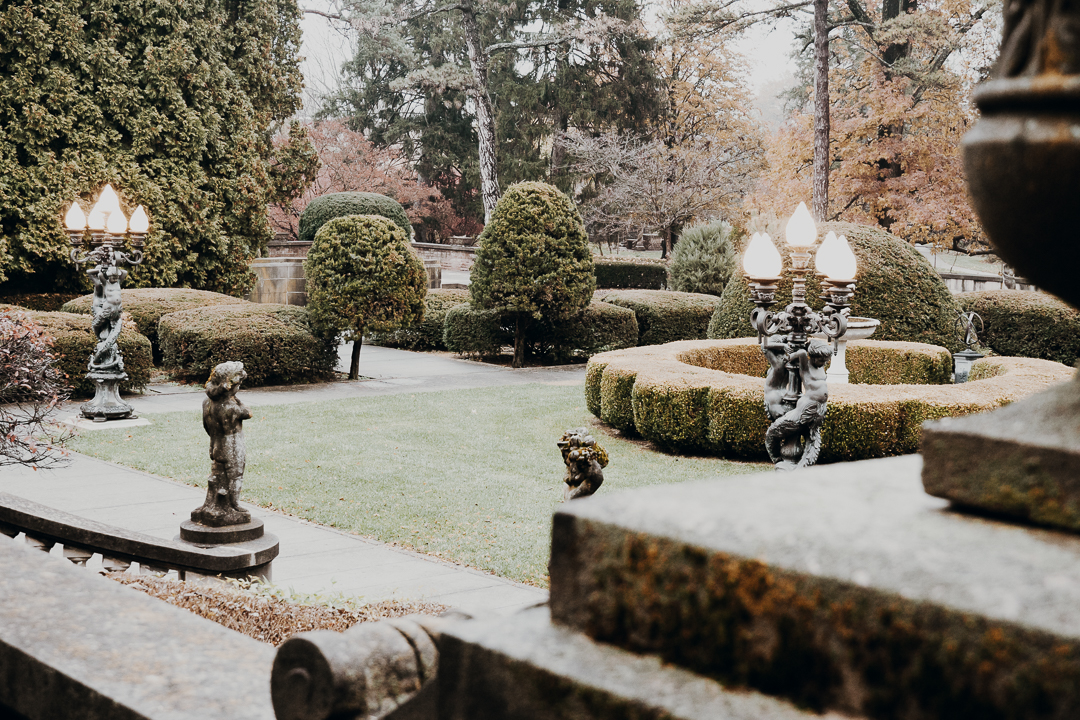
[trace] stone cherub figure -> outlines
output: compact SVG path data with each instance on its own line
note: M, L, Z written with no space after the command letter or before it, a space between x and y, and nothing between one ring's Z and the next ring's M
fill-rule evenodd
M813 340L806 349L800 349L790 354L787 360L797 366L803 392L794 407L775 418L766 433L766 448L777 470L789 470L811 466L816 462L821 448L821 428L826 414L828 397L825 366L832 356L832 347L828 344Z
M252 417L250 410L235 396L246 375L242 362L226 362L215 366L206 385L207 398L203 403L203 426L210 438L211 469L206 499L203 505L191 513L192 521L208 526L217 527L244 524L251 521L250 513L240 507L239 502L246 462L246 453L242 422Z
M789 347L787 343L787 336L774 335L768 337L762 345L762 350L765 355L769 365L765 380L764 404L770 421L774 421L790 409L787 405L782 402L787 391L789 374L787 367Z
M128 272L111 264L102 263L89 273L95 285L92 307L92 329L99 340L89 362L89 370L122 372L124 368L122 359L117 348L117 340L122 328L122 314L121 285Z
M564 480L567 486L564 492L564 501L588 496L596 492L604 481L602 469L608 465L608 455L589 433L586 427L568 429L557 443L568 471Z

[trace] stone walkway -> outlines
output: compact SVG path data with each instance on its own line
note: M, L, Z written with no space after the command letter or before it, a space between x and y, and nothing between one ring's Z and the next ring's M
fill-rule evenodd
M367 602L388 599L425 599L453 606L474 614L506 614L546 600L546 591L251 505L251 513L265 521L267 531L280 537L281 553L273 565L274 583L301 592L328 592L362 596ZM0 467L0 490L87 518L168 539L177 536L179 525L202 501L206 491L167 479L74 453L71 464L61 469L36 471L19 467ZM368 380L240 391L244 402L253 406L382 395L531 383L583 384L584 365L516 370L446 357L371 346L362 349L360 373ZM127 397L141 417L152 422L155 414L200 408L204 395L200 386L155 385L141 396ZM343 346L340 357L347 363L349 347ZM136 434L138 426L127 431Z

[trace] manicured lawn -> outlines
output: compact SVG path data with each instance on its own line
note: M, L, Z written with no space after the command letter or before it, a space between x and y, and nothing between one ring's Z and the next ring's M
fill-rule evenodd
M319 523L411 547L520 581L546 586L551 516L562 497L564 468L556 441L566 428L587 425L594 419L585 408L582 386L527 385L252 408L254 417L245 423L248 461L243 493L244 499ZM208 444L198 412L150 416L152 425L115 431L103 430L83 434L72 443L74 450L202 487L209 469ZM611 456L600 495L648 485L765 470L770 466L663 454L638 443L608 436L596 427L593 433Z

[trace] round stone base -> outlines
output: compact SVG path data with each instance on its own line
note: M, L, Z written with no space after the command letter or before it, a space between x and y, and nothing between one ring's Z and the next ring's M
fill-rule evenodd
M95 396L92 400L80 406L82 416L100 422L111 420L136 418L133 407L121 399L119 395L119 383L127 379L127 374L122 371L91 371L85 376L94 382L96 387Z
M189 520L182 522L180 528L180 539L196 545L207 546L238 543L254 540L264 536L264 524L262 520L252 518L251 522L237 525L218 527L211 527Z

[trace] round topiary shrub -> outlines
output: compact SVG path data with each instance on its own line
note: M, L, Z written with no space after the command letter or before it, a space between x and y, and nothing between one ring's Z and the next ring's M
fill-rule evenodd
M1052 296L1039 292L1008 290L993 290L964 293L956 296L964 310L977 312L983 321L983 330L979 335L980 344L991 349L995 354L1046 359L1074 366L1080 356L1080 311Z
M424 299L424 311L422 320L417 324L412 324L387 332L372 332L368 334L369 341L381 346L402 348L419 351L434 350L446 350L444 339L445 322L447 314L452 308L469 304L469 291L462 289L429 289Z
M320 196L309 203L300 216L298 233L300 242L312 242L320 228L332 219L353 215L374 215L387 218L403 230L408 241L412 236L412 228L404 209L396 200L381 194L365 192L341 192Z
M74 396L89 397L95 394L95 382L86 379L88 361L97 345L98 339L91 329L92 318L88 315L63 312L27 312L29 316L40 325L53 340L53 352L56 358L56 366L66 375ZM121 391L141 390L148 384L153 367L150 341L129 322L124 322L117 344L129 379L120 384Z
M524 360L528 325L541 319L555 324L578 313L589 304L596 285L591 252L582 220L572 201L556 187L544 183L525 182L511 186L499 201L487 225L479 238L475 261L471 273L470 293L473 305L479 309L498 311L514 324L514 367L521 367Z
M819 226L819 238L829 231L846 236L858 263L857 284L851 307L852 316L876 318L881 323L874 335L874 340L918 342L942 346L954 351L962 349L954 335L954 326L960 307L942 279L925 258L912 246L880 229L846 223L824 223ZM709 324L708 337L717 339L745 337L755 334L748 318L754 306L750 300L748 282L737 274L722 293L720 305ZM792 278L789 246L781 239L773 239L784 260L785 272L781 280L773 309L781 309L791 301ZM818 310L822 306L820 284L811 271L807 279L807 302Z
M597 294L597 299L633 310L636 316L639 334L637 345L657 345L680 340L705 339L710 321L722 301L714 295L660 290L621 290Z
M154 364L162 364L163 357L158 338L158 321L164 315L182 310L220 305L233 305L244 302L234 297L214 292L181 288L146 288L121 290L123 311L131 316L139 331L149 339L152 347ZM93 295L84 295L66 302L61 309L65 312L85 314L91 314Z
M204 307L175 312L160 317L158 332L166 368L183 380L205 381L216 364L229 361L243 361L248 376L244 384L252 386L320 381L331 375L337 363L337 344L335 335L321 332L315 327L306 308L279 304L244 303Z
M304 263L309 310L316 326L327 332L342 333L354 342L349 378L356 379L363 334L366 330L385 332L422 321L427 290L427 277L422 261L410 247L407 237L400 227L383 217L371 215L351 215L330 220L319 229Z
M689 293L699 293L720 296L737 266L734 244L734 234L732 226L728 223L718 220L689 227L684 230L674 248L669 265L669 286L672 290Z

